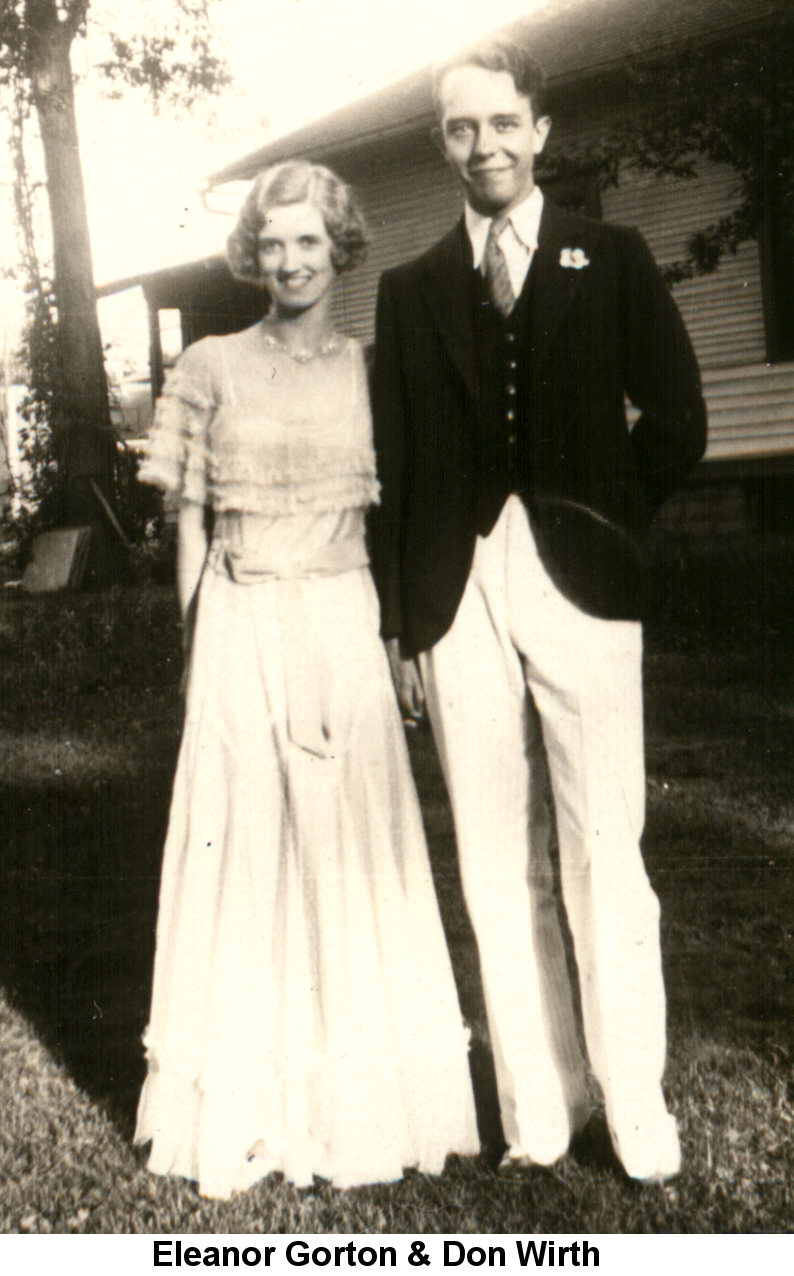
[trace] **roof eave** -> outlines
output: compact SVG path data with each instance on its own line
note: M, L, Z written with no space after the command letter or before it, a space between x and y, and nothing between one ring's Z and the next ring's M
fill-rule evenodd
M416 130L425 129L433 122L432 89L432 66L427 66L397 82L255 150L212 174L207 180L210 189L238 180L250 180L262 168L292 157L342 156L369 143ZM682 15L696 19L716 35L726 35L774 12L777 0L759 0L749 15L742 0L681 0L677 21L668 27L662 14L669 13L669 0L659 0L658 13L630 44L634 56L652 57L660 51L685 44L692 36ZM635 0L590 0L584 5L558 0L553 9L540 10L502 28L505 34L524 37L530 32L542 38L559 22L616 22L630 8L636 15ZM572 84L612 75L624 64L628 48L624 45L617 54L589 63L554 67L547 64L549 89L553 92ZM570 47L582 47L577 39Z

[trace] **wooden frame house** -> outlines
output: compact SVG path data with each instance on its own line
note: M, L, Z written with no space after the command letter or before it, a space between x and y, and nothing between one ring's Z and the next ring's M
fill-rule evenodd
M750 9L745 0L554 0L507 30L528 39L547 73L552 131L544 183L553 196L592 215L640 228L662 266L682 257L687 238L697 226L716 222L735 206L737 177L728 166L700 163L696 179L663 179L633 170L604 191L586 162L588 147L626 111L626 59L663 59L689 41L720 42L738 39L773 12L774 4L759 0ZM794 280L794 270L781 273L775 260L775 235L765 232L723 259L715 272L677 284L673 290L699 356L709 410L709 445L687 493L667 511L666 522L695 534L745 529L788 530L794 471L794 288L782 289L779 279ZM374 237L366 264L338 281L334 302L337 326L368 343L372 337L375 294L381 270L416 255L438 239L460 214L461 200L453 179L431 139L433 117L429 67L397 83L236 160L210 178L211 189L254 177L261 169L284 158L299 156L329 165L358 189ZM180 309L185 344L205 334L243 328L261 314L261 295L233 281L221 256L130 281L142 284L152 317L152 379L155 390L163 382L157 316L160 307ZM555 146L585 156L580 164L553 163Z

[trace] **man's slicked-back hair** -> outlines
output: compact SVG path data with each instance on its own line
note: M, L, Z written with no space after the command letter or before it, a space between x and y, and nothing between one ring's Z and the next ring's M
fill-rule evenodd
M545 77L542 69L529 52L528 47L505 37L494 37L478 44L435 67L433 74L433 99L436 116L441 122L441 90L444 80L449 73L460 67L473 66L494 72L507 72L513 79L517 93L529 99L534 121L540 119L545 113Z

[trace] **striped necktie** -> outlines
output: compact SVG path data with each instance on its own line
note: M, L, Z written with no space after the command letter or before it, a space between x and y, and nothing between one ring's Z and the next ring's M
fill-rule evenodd
M492 303L503 317L509 315L515 303L515 298L504 254L498 243L499 238L509 223L509 217L499 217L492 220L487 237L483 260L484 272Z

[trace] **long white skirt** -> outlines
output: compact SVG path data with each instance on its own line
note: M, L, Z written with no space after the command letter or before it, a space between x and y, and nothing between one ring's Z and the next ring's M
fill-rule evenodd
M226 1197L276 1170L299 1186L319 1175L340 1187L398 1179L406 1167L440 1173L448 1153L475 1154L478 1146L465 1032L437 905L404 737L378 629L378 603L367 569L311 580L237 584L208 568L201 584L183 738L174 786L162 874L152 1006L145 1042L149 1071L140 1100L135 1142L152 1141L150 1170L194 1179L205 1196ZM297 625L311 657L327 743L326 757L308 751L291 740L286 637Z

